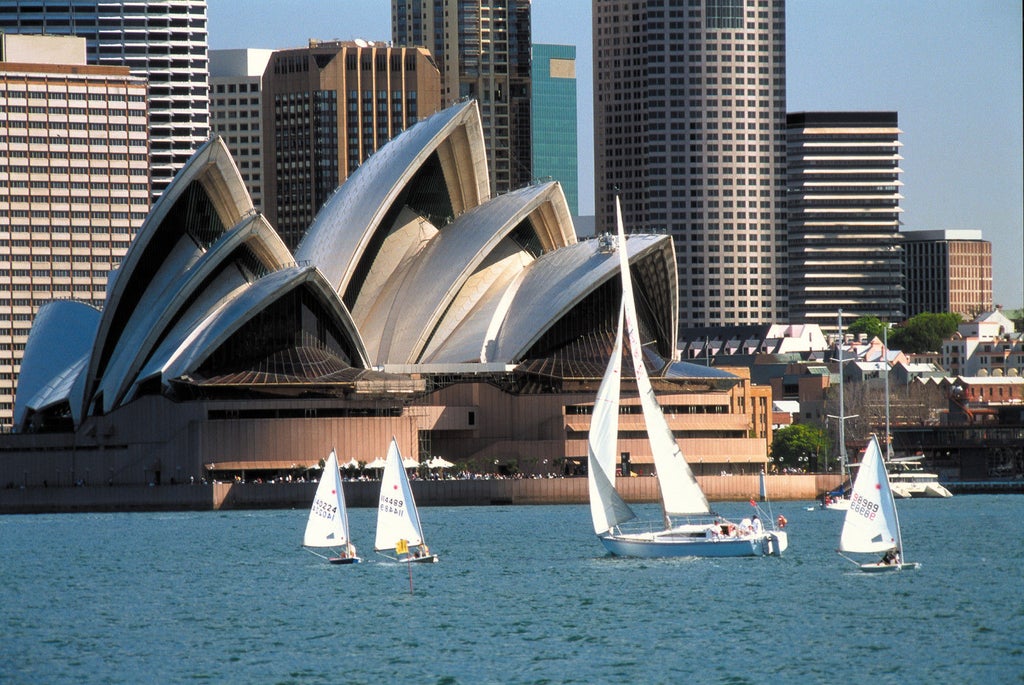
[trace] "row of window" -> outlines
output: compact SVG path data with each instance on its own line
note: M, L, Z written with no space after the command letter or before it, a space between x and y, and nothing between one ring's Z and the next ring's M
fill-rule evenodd
M9 180L0 178L0 188L4 188L63 189L120 190L148 191L148 185L139 183L133 183L94 181L89 182L81 181L35 180L30 181L24 180Z
M49 212L31 212L27 210L15 209L0 209L0 218L37 218L42 219L53 218L57 219L80 218L78 214L88 214L88 218L94 220L120 220L143 221L147 215L147 212L116 212L93 210L87 212L63 212L59 211ZM23 231L28 232L29 226L9 226L11 232ZM66 215L71 213L71 217Z
M86 100L104 102L122 102L141 103L146 101L145 96L140 94L130 94L125 96L123 86L112 92L88 92L74 91L64 92L51 88L45 91L29 91L10 89L0 92L0 106L8 104L7 100L18 99L24 99L28 100L37 99L51 101L81 101Z
M112 166L108 168L99 168L92 164L88 166L71 166L69 171L69 167L63 166L54 166L50 167L18 165L14 164L4 165L0 159L0 173L19 174L64 175L112 175L148 176L150 169L141 167L133 168ZM95 163L99 157L85 157ZM72 157L72 159L84 159L79 157Z
M228 83L229 84L220 83L215 85L215 93L242 93L247 92L259 93L259 82L252 82L247 84L243 83L242 84ZM253 99L253 104L256 104L257 100Z
M100 269L88 270L50 269L34 270L14 269L0 268L0 279L16 277L51 278L71 278L73 272L76 277L97 278L101 277L104 278L108 276L109 270ZM25 317L25 320L31 320L31 314L14 315L14 319L17 320L21 317Z

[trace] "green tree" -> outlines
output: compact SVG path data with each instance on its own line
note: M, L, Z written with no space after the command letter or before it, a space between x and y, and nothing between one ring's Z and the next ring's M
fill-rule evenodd
M794 424L778 430L774 434L771 450L773 461L777 469L792 468L819 470L828 454L830 442L828 435L823 429L812 425L804 424Z
M942 342L950 338L957 330L958 325L962 322L961 315L953 313L937 314L925 312L914 316L895 328L889 336L889 347L909 353L936 352L940 350Z
M857 319L846 328L846 332L854 335L858 335L864 332L870 338L876 337L880 339L883 337L883 332L887 325L877 317L873 316L865 316Z

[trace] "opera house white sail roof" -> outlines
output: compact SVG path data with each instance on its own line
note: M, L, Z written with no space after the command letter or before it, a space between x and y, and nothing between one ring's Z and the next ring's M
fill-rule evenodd
M612 331L618 308L617 258L601 240L577 241L565 197L558 182L539 183L493 198L489 196L483 134L476 102L468 100L421 121L384 146L362 165L325 203L293 256L264 217L256 213L223 140L214 137L199 149L154 206L109 285L104 310L73 302L54 302L40 309L26 348L15 407L16 431L40 430L57 422L78 427L89 415L107 413L149 392L175 395L175 389L241 386L258 393L260 383L288 384L317 393L380 368L430 364L514 364L551 354L579 339ZM641 298L642 329L664 360L674 351L678 294L672 243L667 236L643 235L628 238L629 259Z

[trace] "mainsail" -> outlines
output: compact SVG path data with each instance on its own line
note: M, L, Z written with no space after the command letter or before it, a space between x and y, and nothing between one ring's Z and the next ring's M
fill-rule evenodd
M893 548L903 550L895 502L889 483L880 446L876 436L871 437L854 481L849 508L846 513L840 541L840 550L845 552L862 553L883 552Z
M638 320L631 279L620 203L616 197L616 207L619 257L622 274L623 303L625 314L625 326L649 440L653 454L665 515L710 514L710 506L693 473L682 454L655 396L643 359Z
M405 540L409 546L423 544L422 529L410 485L396 440L392 438L388 451L383 472L379 498L375 544L375 550L395 549L400 540Z
M338 462L336 452L332 449L324 468L310 511L302 545L309 547L335 547L344 546L348 541L348 520Z
M615 486L615 470L618 426L623 332L623 314L620 306L617 334L612 354L600 385L593 410L588 438L588 475L589 497L595 533L601 534L621 523L635 518L635 514L617 493Z

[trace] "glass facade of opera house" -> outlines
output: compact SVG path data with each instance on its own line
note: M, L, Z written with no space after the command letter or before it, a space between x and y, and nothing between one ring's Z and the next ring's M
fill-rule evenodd
M258 475L269 478L319 463L333 447L346 459L373 461L394 435L405 455L422 460L436 455L476 472L574 473L585 463L589 412L613 343L621 293L616 256L605 239L577 241L561 186L553 180L491 197L478 105L468 100L421 121L385 145L330 196L293 252L253 205L223 141L214 137L198 150L153 207L108 286L103 308L67 300L44 305L32 326L15 400L14 432L0 437L0 482L27 487L87 480L126 485ZM645 356L673 429L688 460L741 472L760 471L770 439L770 389L754 387L743 374L673 361L678 298L673 247L667 235L630 235L626 245L638 299ZM633 471L651 471L635 390L624 383L620 443Z

